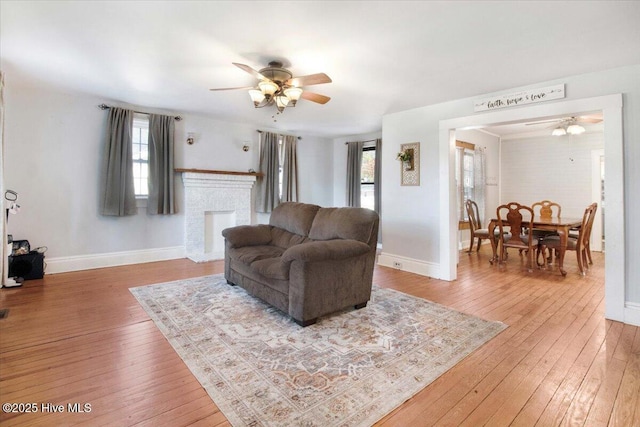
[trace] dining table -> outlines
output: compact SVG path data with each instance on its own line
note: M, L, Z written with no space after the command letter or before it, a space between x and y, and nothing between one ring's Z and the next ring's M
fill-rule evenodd
M569 234L569 230L582 226L582 218L558 217L544 217L536 216L533 220L533 229L553 231L558 234L560 241L557 258L558 266L560 273L565 277L567 273L563 265ZM489 239L491 243L493 255L490 263L492 263L498 260L498 238L493 239ZM498 219L495 218L490 221L488 228L489 236L495 236L495 228L498 227ZM503 219L503 225L508 225L507 221Z

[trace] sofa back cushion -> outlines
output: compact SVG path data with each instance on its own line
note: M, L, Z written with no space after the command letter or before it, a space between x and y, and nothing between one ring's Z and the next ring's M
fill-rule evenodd
M309 241L308 237L292 233L286 230L276 227L271 227L271 240L270 244L277 247L287 249L295 245Z
M309 233L309 237L314 240L349 239L354 239L369 244L373 233L377 233L377 228L378 214L373 210L361 208L346 207L344 208L320 208L316 215Z
M311 227L315 217L320 207L316 205L296 202L285 202L278 205L272 212L270 218L270 225L290 232L302 236L308 236Z

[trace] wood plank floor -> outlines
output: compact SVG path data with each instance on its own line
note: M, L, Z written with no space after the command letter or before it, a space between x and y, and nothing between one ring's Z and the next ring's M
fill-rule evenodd
M505 266L491 266L488 261L490 249L486 246L477 254L460 253L459 278L456 282L445 282L393 269L376 267L374 283L418 296L467 313L509 324L507 329L376 424L382 426L500 426L504 425L525 426L585 425L640 426L640 328L604 320L604 255L594 254L594 265L586 277L579 276L574 254L569 252L566 264L569 274L564 278L555 271L525 272L516 253ZM0 413L0 425L60 425L225 426L229 423L129 292L130 287L224 272L222 261L198 264L185 259L52 275L25 283L21 289L0 289L0 308L9 308L9 317L0 320L0 403L23 403L22 409L37 409L37 413Z

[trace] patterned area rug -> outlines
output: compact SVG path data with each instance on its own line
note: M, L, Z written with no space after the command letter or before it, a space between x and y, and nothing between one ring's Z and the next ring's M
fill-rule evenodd
M507 327L503 323L487 321L399 292L374 286L371 300L365 309L349 310L322 318L314 325L302 328L285 315L246 293L242 288L228 286L222 274L135 288L131 291L233 426L369 426L411 397L476 349Z

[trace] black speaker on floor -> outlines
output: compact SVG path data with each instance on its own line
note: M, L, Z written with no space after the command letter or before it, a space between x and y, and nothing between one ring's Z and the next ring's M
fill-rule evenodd
M31 251L30 253L22 255L13 255L9 256L9 268L8 277L20 277L26 280L37 279L42 279L44 275L44 254L37 251Z

